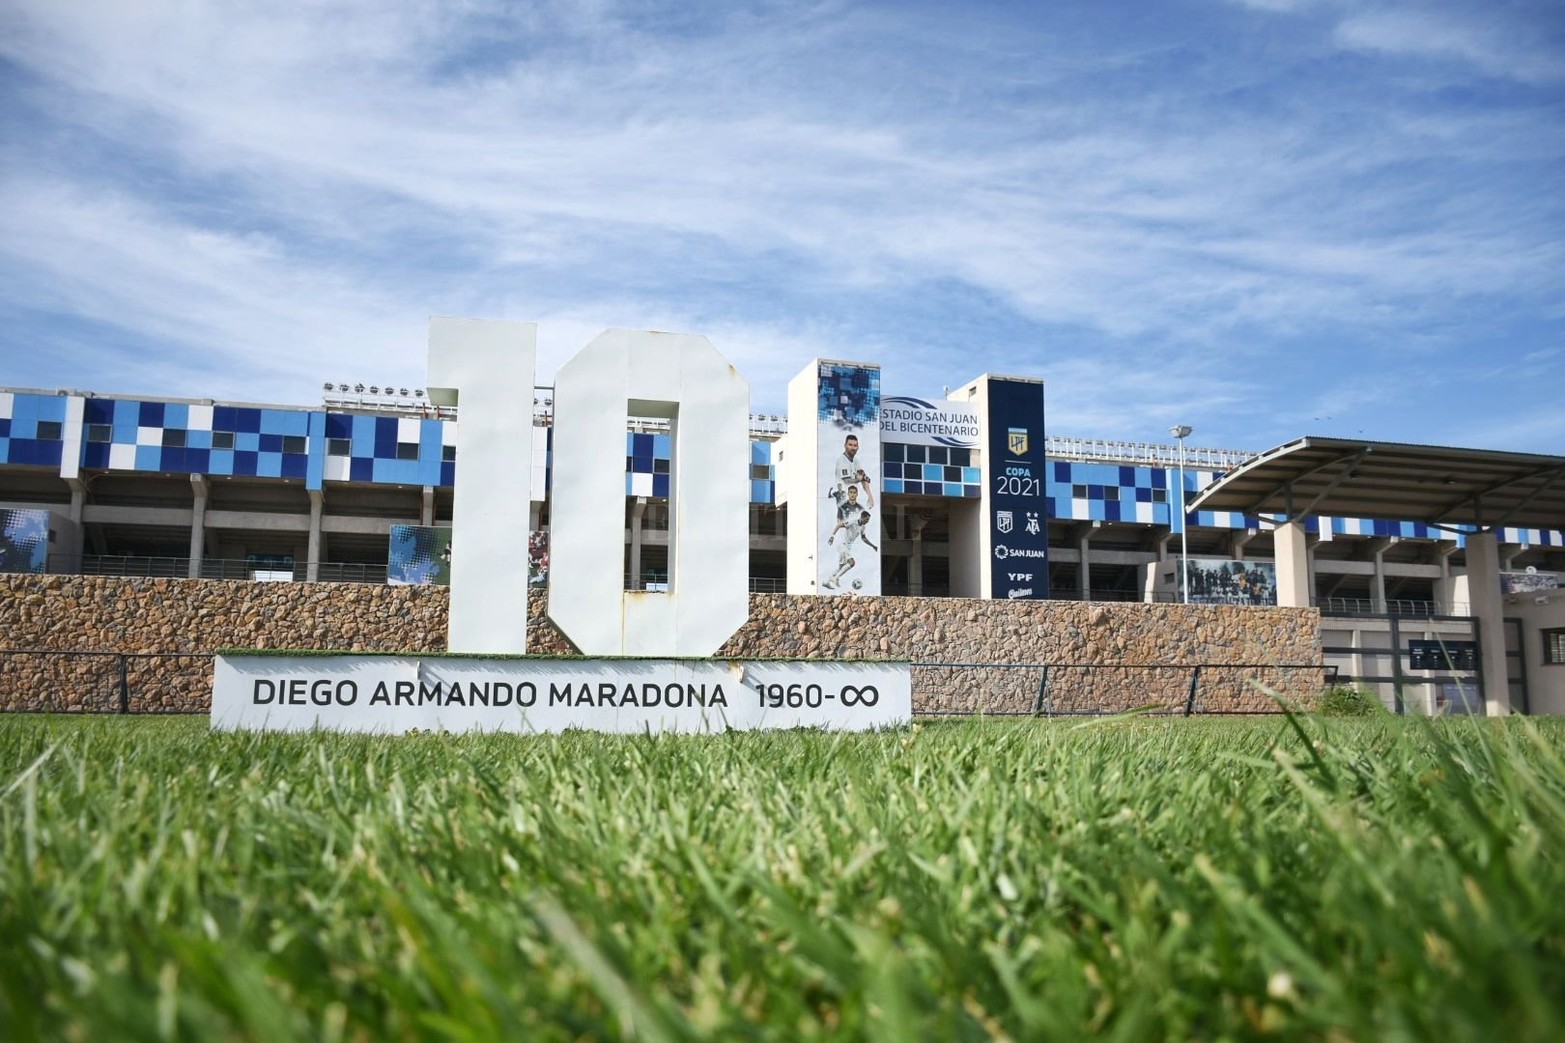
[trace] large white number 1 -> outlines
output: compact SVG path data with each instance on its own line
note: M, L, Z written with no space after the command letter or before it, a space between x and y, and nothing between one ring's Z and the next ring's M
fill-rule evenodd
M529 522L533 426L532 396L536 362L536 324L440 317L430 319L428 359L429 397L438 405L459 405L459 473L466 476L454 489L450 613L447 642L450 651L493 654L520 653L526 651Z
M552 466L549 617L583 653L593 655L710 656L748 617L748 538L749 392L746 380L701 336L610 330L597 337L558 372L555 389L555 433ZM674 443L670 486L669 587L667 593L624 590L626 416L667 417Z

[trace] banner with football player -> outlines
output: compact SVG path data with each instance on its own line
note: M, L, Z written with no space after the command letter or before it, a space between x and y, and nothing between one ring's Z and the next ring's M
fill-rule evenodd
M880 595L881 587L879 481L881 473L880 414L880 374L879 367L821 361L818 370L818 393L816 589L821 595Z

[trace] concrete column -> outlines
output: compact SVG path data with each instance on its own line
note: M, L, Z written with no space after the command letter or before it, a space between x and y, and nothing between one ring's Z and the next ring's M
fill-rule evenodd
M923 595L922 586L923 532L929 520L927 516L920 514L913 514L909 520L910 536L913 547L908 559L908 580L909 596L917 597Z
M1245 561L1245 546L1258 535L1259 529L1244 529L1242 530L1233 530L1229 536L1231 555L1235 561Z
M427 527L434 525L434 513L435 491L433 486L425 485L422 489L422 495L420 519L420 525Z
M200 579L202 557L204 556L205 514L208 500L209 486L204 475L193 473L190 477L193 493L193 506L189 553L188 579Z
M1436 544L1434 550L1436 562L1440 570L1438 582L1436 611L1445 614L1455 614L1454 604L1456 600L1455 591L1455 584L1451 569L1450 559L1459 548L1453 539Z
M630 590L643 590L641 566L642 536L643 532L642 523L647 501L645 497L636 497L632 509L630 524L629 564L630 578Z
M1101 526L1101 522L1094 521L1089 524L1081 526L1078 532L1078 551L1079 555L1078 576L1078 587L1081 601L1091 601L1090 568L1090 551L1089 546L1091 537L1094 531Z
M70 541L64 549L72 562L71 567L73 571L81 571L85 537L83 518L87 488L86 483L77 477L66 478L71 495L68 517L71 523Z
M1373 568L1371 593L1372 599L1372 610L1379 613L1387 612L1387 604L1384 559L1384 553L1399 539L1395 537L1372 540L1368 548Z
M1510 714L1510 697L1506 664L1503 617L1504 609L1500 581L1500 564L1497 535L1490 531L1468 535L1466 539L1467 572L1469 587L1470 613L1477 619L1480 647L1481 672L1487 713L1493 717Z
M1275 531L1275 558L1277 573L1279 607L1310 607L1312 591L1308 557L1308 541L1303 519L1278 524Z
M307 490L310 501L310 518L307 543L306 560L306 582L317 582L319 578L319 566L323 553L322 517L323 513L324 495L322 490Z

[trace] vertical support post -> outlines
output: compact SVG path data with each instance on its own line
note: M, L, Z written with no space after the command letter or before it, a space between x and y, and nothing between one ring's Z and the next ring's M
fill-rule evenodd
M126 654L121 653L117 655L119 713L124 716L129 714L128 660Z
M1406 709L1403 694L1405 678L1402 667L1402 656L1401 637L1398 617L1394 615L1389 617L1394 697L1394 710L1397 715L1405 715Z
M310 504L310 517L306 559L306 582L316 582L319 578L319 566L322 555L322 523L324 494L321 490L311 489L308 493Z
M1312 588L1308 559L1307 540L1304 520L1300 518L1277 524L1275 532L1275 560L1277 571L1278 607L1310 607Z
M644 513L647 505L647 498L638 496L634 501L631 512L629 540L629 581L626 590L644 590L642 572L642 558Z
M1094 530L1102 524L1098 522L1089 522L1081 527L1078 532L1078 586L1080 598L1084 603L1092 600L1090 576L1090 540Z
M1488 716L1503 716L1511 713L1504 630L1504 608L1499 575L1498 534L1490 531L1468 534L1465 543L1471 616L1476 617L1479 634L1480 690Z
M208 497L208 484L203 474L190 474L193 496L193 505L187 576L191 579L200 578L202 559L204 555L205 515Z
M83 521L85 502L87 494L87 484L78 477L66 478L71 495L68 517L72 523L69 542L66 549L70 563L69 568L61 571L81 573L85 541L85 525Z
M1188 542L1188 513L1186 505L1185 448L1184 437L1179 440L1180 461L1179 466L1181 565L1181 587L1183 594L1182 601L1187 605L1190 601L1190 588Z
M1196 665L1193 670L1190 682L1184 713L1185 718L1192 716L1197 695L1202 668L1202 665Z
M1048 689L1050 677L1050 670L1047 664L1042 667L1037 696L1034 708L1034 716L1042 716L1053 708L1048 705ZM1051 711L1048 716L1053 716Z

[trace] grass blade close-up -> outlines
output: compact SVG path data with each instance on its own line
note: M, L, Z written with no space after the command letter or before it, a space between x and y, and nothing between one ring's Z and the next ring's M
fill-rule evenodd
M1565 1039L1565 726L1556 721L1298 718L1255 720L944 721L872 734L732 733L719 736L212 734L201 719L6 718L0 726L0 1038L10 1039L1063 1039L1250 1038L1516 1040Z

